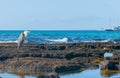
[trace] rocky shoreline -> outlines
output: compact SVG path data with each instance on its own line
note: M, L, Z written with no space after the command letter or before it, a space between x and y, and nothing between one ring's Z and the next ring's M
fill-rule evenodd
M23 44L21 49L19 50L17 50L17 44L13 43L0 43L0 66L1 70L6 70L13 73L21 74L38 73L36 74L47 72L52 72L54 71L58 73L74 71L80 71L83 69L94 67L98 65L99 65L100 62L104 60L104 58L103 56L105 52L112 52L116 53L117 57L120 57L120 44L116 44L112 43L108 42L110 43L78 43L60 44ZM19 60L17 60L17 55L19 52Z

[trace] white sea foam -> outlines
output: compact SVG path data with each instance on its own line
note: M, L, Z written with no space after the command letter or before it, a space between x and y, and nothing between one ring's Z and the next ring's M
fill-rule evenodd
M0 41L0 43L17 43L19 41L16 40L14 41ZM26 41L25 39L24 43L28 43L27 39Z
M0 41L0 43L17 43L17 39L16 41Z
M107 39L109 40L96 40L84 41L82 42L104 42L102 43L106 42L110 42L112 40Z
M62 39L47 39L45 40L49 42L62 43L68 43L68 38L64 38Z

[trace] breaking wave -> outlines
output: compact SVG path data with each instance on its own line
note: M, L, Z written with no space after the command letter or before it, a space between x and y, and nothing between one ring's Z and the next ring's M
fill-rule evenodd
M68 43L68 38L63 38L61 39L45 39L45 41L49 42L62 43Z
M17 39L16 41L0 41L0 43L17 43Z
M14 41L0 41L0 43L17 43L19 41L16 40ZM24 43L28 43L27 39L26 41L25 39Z

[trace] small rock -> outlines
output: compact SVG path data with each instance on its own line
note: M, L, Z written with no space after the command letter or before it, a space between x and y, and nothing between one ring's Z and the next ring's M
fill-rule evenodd
M51 73L50 73L38 76L37 78L60 78L58 73L54 72L53 72Z

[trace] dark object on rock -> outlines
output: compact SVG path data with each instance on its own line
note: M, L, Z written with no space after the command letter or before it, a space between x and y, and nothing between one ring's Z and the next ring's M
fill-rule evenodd
M51 73L50 73L38 76L37 78L60 78L58 74L59 73L53 72Z
M119 65L119 62L109 62L108 65L108 69L111 70L118 70L120 69L116 66Z
M119 70L119 62L105 61L107 62L103 61L102 61L100 65L101 65L101 70L107 69L110 70Z
M55 71L58 72L64 72L67 71L65 72L70 71L81 70L79 69L83 66L79 65L73 65L69 66L62 66L56 67Z

